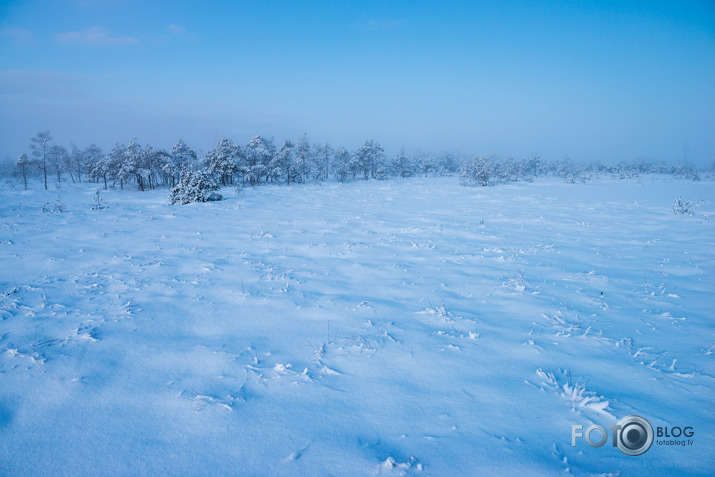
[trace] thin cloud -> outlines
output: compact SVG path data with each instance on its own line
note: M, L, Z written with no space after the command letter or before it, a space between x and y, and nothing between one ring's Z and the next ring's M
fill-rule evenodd
M4 38L8 38L16 45L20 45L24 46L33 44L35 39L34 35L31 31L19 28L4 28L0 30L0 37Z
M186 32L186 30L184 26L173 24L167 25L167 29L172 32L175 33L182 35Z
M139 40L133 36L119 35L115 35L111 33L104 28L100 27L92 27L81 31L77 31L57 34L55 38L58 44L93 46L131 46L139 44Z
M189 40L194 40L194 37L188 33L187 29L183 26L178 24L170 24L165 28L169 32L169 38L164 38L164 41Z

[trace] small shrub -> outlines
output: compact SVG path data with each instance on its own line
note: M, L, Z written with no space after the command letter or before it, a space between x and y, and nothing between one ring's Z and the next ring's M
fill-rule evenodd
M46 213L61 213L65 211L65 207L61 200L61 197L58 195L54 206L51 206L49 202L45 203L42 207L42 211Z
M694 201L684 200L680 197L674 201L674 205L672 209L672 215L694 215L697 205Z
M170 204L187 204L193 202L205 202L222 200L222 196L216 192L219 188L218 184L210 175L203 171L183 171L179 184L170 191Z
M100 196L100 191L98 190L97 189L94 198L94 204L91 209L92 210L98 210L105 209L106 207Z

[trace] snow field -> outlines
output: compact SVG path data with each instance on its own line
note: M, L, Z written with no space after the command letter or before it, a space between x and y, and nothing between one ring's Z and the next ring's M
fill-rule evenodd
M95 186L63 184L57 191L0 189L0 475L150 474L331 475L533 475L622 473L626 475L712 474L715 422L712 406L715 342L711 294L715 286L713 207L715 192L711 182L671 182L664 178L568 184L548 179L486 188L460 186L456 178L413 179L378 182L223 189L224 202L168 206L167 191L100 191L108 209L91 210ZM655 426L695 426L695 445L688 447L655 446L644 455L631 458L612 447L571 446L571 424L608 426L627 414L643 415ZM670 215L673 200L679 196L703 200L694 216ZM67 211L47 214L40 209L60 195Z

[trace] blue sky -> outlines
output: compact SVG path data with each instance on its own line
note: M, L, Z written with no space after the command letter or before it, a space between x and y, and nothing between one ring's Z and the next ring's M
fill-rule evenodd
M355 148L367 138L375 138L391 153L398 148L525 156L536 153L549 158L614 161L645 157L706 163L715 159L715 1L688 2L422 1L238 1L227 2L99 0L56 1L3 1L0 7L0 157L15 157L28 149L30 136L47 128L58 143L86 145L93 141L105 149L136 136L140 142L170 148L179 137L197 150L207 151L223 135L245 145L255 133L294 139L305 131L312 140Z

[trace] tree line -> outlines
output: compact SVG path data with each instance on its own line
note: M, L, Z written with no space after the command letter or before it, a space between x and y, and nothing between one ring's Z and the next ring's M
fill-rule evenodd
M49 176L60 182L68 175L72 182L90 181L103 184L104 188L132 186L141 191L163 187L174 187L186 172L202 171L222 185L257 186L263 184L318 182L332 180L341 182L421 175L443 175L458 174L464 183L483 186L522 180L530 181L539 176L548 175L560 177L569 182L584 181L600 173L609 173L624 178L647 173L673 174L692 179L699 179L698 170L687 163L675 164L652 161L635 161L613 165L595 164L577 164L566 158L558 160L545 160L536 155L518 160L493 156L479 156L469 159L459 154L445 153L437 156L427 153L416 153L408 157L402 147L394 157L387 157L382 146L371 138L351 152L342 147L334 148L328 143L312 143L305 133L295 142L286 139L278 146L273 137L255 136L244 146L224 137L201 157L180 138L171 150L142 145L134 138L127 145L118 143L107 153L94 144L81 148L73 144L69 148L53 143L49 131L42 131L30 139L30 154L21 154L15 163L17 174L22 177L27 190L27 176L40 174L47 190Z

